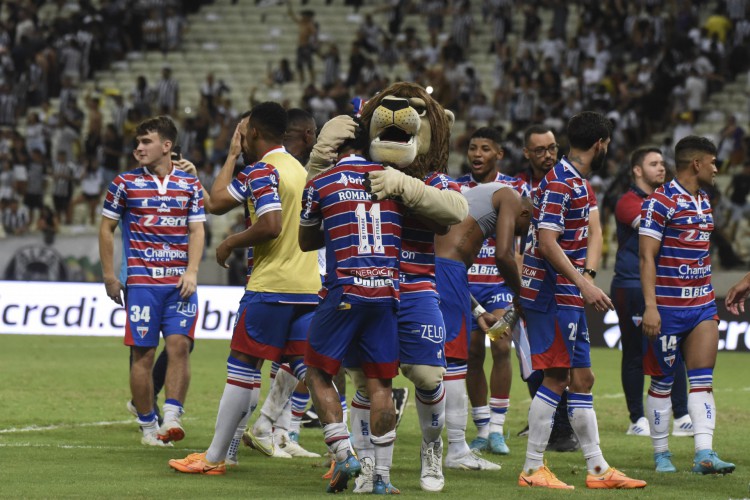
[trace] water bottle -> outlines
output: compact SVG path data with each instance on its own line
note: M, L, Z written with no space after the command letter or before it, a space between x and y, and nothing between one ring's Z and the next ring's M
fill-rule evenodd
M514 328L519 319L519 314L512 306L504 315L503 317L496 322L487 330L486 334L492 342L501 338Z

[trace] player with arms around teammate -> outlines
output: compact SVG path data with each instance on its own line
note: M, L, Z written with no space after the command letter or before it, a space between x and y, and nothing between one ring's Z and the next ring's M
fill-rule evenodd
M190 379L189 353L197 320L197 274L204 243L204 211L201 185L196 177L175 168L170 157L177 135L177 130L170 117L160 116L143 121L136 129L137 146L133 154L140 165L137 169L121 174L110 184L104 203L99 234L100 256L107 295L118 304L125 306L127 314L125 344L131 347L132 361L130 380L132 399L143 434L142 443L157 447L185 438L180 419ZM164 335L169 361L166 377L166 400L163 408L164 422L160 429L155 411L152 372L160 332ZM122 221L123 267L127 267L125 303L120 295L125 289L114 273L113 261L114 231Z
M646 350L641 328L641 323L644 306L639 269L639 235L642 203L654 190L663 184L666 176L666 168L660 149L653 147L641 147L631 154L631 172L633 183L630 188L618 201L615 208L617 227L618 247L615 266L615 273L611 288L612 299L619 319L622 345L622 358L621 377L630 419L627 435L648 436L650 427L643 408L643 360ZM692 435L692 426L687 408L686 378L683 362L675 365L675 388L672 392L672 404L675 414L673 435Z
M366 134L360 129L353 139L345 141L338 150L340 154L336 166L316 176L308 182L304 197L299 232L299 247L313 255L315 250L326 247L326 273L321 291L321 302L311 322L305 359L308 368L306 381L323 428L325 441L336 460L328 490L334 493L346 489L348 480L359 474L362 465L350 452L349 433L345 423L338 393L332 382L346 356L349 365L356 361L364 374L371 407L371 441L375 448L373 493L399 493L389 480L396 430L396 417L391 394L391 382L398 372L398 358L397 311L399 299L399 255L401 248L403 205L393 200L374 201L364 186L366 172L383 170L382 166L364 159L360 154L370 144Z
M582 448L588 471L586 486L590 488L644 488L645 482L632 479L608 465L600 449L597 423L591 391L595 378L591 369L589 333L583 307L586 302L603 312L613 307L606 294L583 276L587 253L590 203L589 187L583 178L604 166L612 125L602 114L591 112L583 112L571 118L567 130L571 153L560 160L541 182L534 198L534 212L523 262L523 284L521 300L526 316L533 368L544 370L544 380L532 401L529 411L529 433L525 465L518 481L519 486L573 489L554 475L545 465L543 455L551 433L551 423L562 393L569 387L568 404L570 421Z
M704 474L732 473L736 465L721 460L713 449L713 435L716 423L716 408L713 393L713 374L718 348L718 318L711 278L710 238L714 225L711 206L708 196L701 188L713 184L716 173L716 146L706 138L688 135L675 145L676 178L659 188L643 202L639 233L640 269L645 308L643 315L643 333L652 341L643 370L652 377L646 406L650 420L656 470L660 472L676 472L668 447L668 423L671 410L670 395L674 373L680 357L684 358L690 389L688 396L688 410L693 424L695 447L692 472Z
M261 368L264 359L275 361L287 358L295 378L302 379L306 369L301 359L305 345L305 336L317 299L316 295L320 282L315 255L302 253L297 245L298 204L303 192L306 174L304 167L285 150L281 144L287 121L286 112L278 103L264 102L253 107L249 117L241 121L233 136L228 157L213 185L210 206L212 212L222 214L243 203L248 207L252 223L248 229L230 236L227 245L230 251L236 247L253 247L253 269L240 304L227 363L227 381L219 406L213 441L206 452L192 454L184 459L170 460L169 465L180 472L215 475L225 474L225 459L237 432L241 433L260 396ZM283 387L278 387L276 411L280 412L297 382L293 379ZM273 453L273 441L269 433L257 433L256 448L269 455ZM240 151L248 165L232 180L232 173Z
M484 371L485 347L485 334L478 325L476 320L472 320L466 378L467 391L472 407L472 418L477 428L477 437L469 444L472 449L504 455L510 452L504 438L503 427L510 402L509 397L512 378L511 351L511 335L490 343L493 361L490 377L490 400L488 406L487 395L487 381ZM497 169L498 163L503 157L502 138L496 128L484 127L475 131L471 137L467 156L471 169L470 173L456 180L464 189L473 188L478 185L493 182L508 184L523 196L528 196L529 192L526 183L522 180L501 174ZM485 242L468 271L470 292L480 305L494 315L500 317L505 309L510 306L514 299L513 293L500 274L495 264L495 241L491 236Z

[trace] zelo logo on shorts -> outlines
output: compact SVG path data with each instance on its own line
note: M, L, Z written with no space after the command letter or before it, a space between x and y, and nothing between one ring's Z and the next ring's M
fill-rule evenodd
M194 317L197 312L197 304L192 303L183 301L184 302L178 302L176 306L176 312L189 317Z
M421 325L421 337L424 339L434 343L439 344L443 342L445 336L444 333L444 327L437 325Z

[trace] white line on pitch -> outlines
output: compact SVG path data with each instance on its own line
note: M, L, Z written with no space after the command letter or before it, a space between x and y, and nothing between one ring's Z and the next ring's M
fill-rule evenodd
M0 443L0 448L47 448L70 449L91 449L114 450L132 450L134 446L107 446L79 445L57 444L27 443ZM199 452L204 450L192 449L182 449L179 451L195 452Z
M80 423L63 424L43 426L32 425L27 427L17 428L16 427L4 429L0 429L0 434L20 433L29 432L33 432L54 430L67 428L94 427L116 425L131 424L135 422L134 418L129 420L107 421Z

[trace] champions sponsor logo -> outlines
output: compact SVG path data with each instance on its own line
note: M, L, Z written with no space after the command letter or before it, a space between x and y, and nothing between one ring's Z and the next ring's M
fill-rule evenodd
M155 226L178 227L187 227L187 218L185 217L151 215L147 215L140 218L140 225L147 226Z
M711 275L711 264L699 267L691 267L687 264L683 264L678 267L678 272L681 278L703 278L707 276Z
M349 189L337 192L339 201L367 201L371 200L371 194L361 190L347 190Z
M394 287L394 283L393 279L389 278L364 278L354 277L353 282L354 285L359 286L370 288L376 288L387 287L391 288Z
M145 249L144 254L145 259L149 261L168 261L181 259L182 260L187 259L187 252L182 250L172 249L168 243L163 244L161 249L157 248L149 247Z

